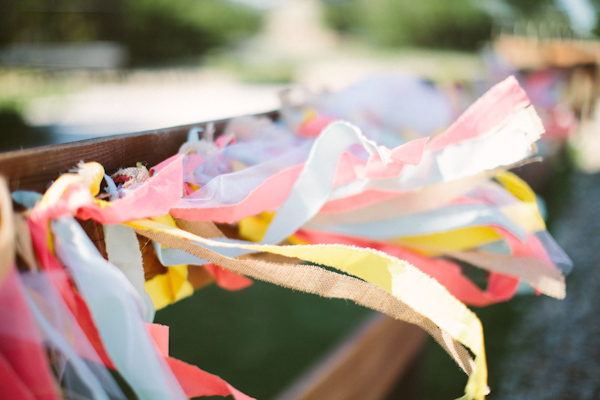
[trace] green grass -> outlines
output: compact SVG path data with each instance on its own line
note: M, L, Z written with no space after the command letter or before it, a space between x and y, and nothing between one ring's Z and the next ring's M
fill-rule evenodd
M361 323L372 311L345 300L328 299L287 289L263 282L255 282L253 286L238 292L229 292L212 285L197 292L191 297L159 311L156 316L155 322L170 326L170 355L220 376L242 392L261 400L273 398L317 360Z

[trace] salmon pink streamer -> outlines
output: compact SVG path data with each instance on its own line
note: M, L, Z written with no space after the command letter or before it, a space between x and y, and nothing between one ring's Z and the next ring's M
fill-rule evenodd
M25 301L23 289L16 270L13 266L0 286L0 345L0 393L13 399L57 400L61 398L58 387L54 380L42 342L33 318Z
M433 151L439 150L449 145L461 142L475 137L484 132L487 132L504 121L506 117L528 106L530 102L524 90L523 90L514 76L511 76L493 87L468 108L448 129L428 143L428 150Z
M235 400L255 400L244 394L219 377L202 370L199 368L169 356L169 327L158 324L147 323L146 327L159 352L164 358L184 391L185 395L189 398L203 396L233 396Z

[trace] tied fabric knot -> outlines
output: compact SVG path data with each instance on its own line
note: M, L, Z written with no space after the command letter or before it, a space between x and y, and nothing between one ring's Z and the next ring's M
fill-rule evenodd
M111 176L115 183L121 183L123 188L130 188L135 185L142 183L151 178L148 171L145 167L141 166L139 167L134 167L122 168L112 175Z

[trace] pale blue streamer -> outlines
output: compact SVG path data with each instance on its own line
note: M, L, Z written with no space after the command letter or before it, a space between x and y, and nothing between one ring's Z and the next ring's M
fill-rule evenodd
M279 209L266 233L262 243L273 244L278 243L292 234L309 220L315 216L328 199L334 182L338 161L342 153L352 145L358 144L363 146L371 155L379 152L379 147L373 142L364 137L358 128L346 122L339 121L331 124L323 130L314 142L313 146L300 175L294 185L292 191L286 201ZM385 161L385 157L380 153L380 157Z
M192 183L203 186L188 197L182 199L177 207L209 208L237 204L246 198L249 193L271 176L287 168L304 162L309 147L304 145L272 158L264 160L259 164L245 168L239 171L227 173L218 173L218 171L207 171L210 175L202 176L203 168L208 168L212 165L221 165L223 161L213 163L208 160L201 165L201 169L195 172L196 177ZM249 153L253 153L250 149L246 149Z
M188 132L187 142L196 142L200 141L200 138L199 133L204 132L204 129L201 127L192 127Z
M503 240L499 240L489 243L487 243L477 247L478 251L486 253L505 254L511 254L511 250L510 247L506 241L502 239Z
M538 239L539 239L546 250L550 258L561 271L566 275L567 275L572 271L573 267L573 263L569 256L565 253L563 249L559 246L550 234L546 230L535 233Z
M151 298L145 289L145 279L142 256L135 231L131 227L121 224L103 224L103 228L107 255L110 262L121 270L136 290L143 302L137 306L143 306L140 310L140 314L146 322L153 322L156 310Z
M223 148L221 151L224 155L226 159L231 159L239 161L244 165L250 167L265 163L269 163L273 160L278 160L277 163L287 166L304 162L309 152L314 139L291 136L292 137L276 140L268 140L264 139L248 142L238 142ZM215 154L212 158L222 157ZM206 167L211 166L208 163Z
M69 216L52 221L52 230L56 236L56 251L74 279L89 307L106 349L117 368L141 399L182 399L186 398L171 372L158 356L133 299L137 297L141 301L136 290L118 268L111 264L102 257L79 225Z
M431 211L399 217L387 220L355 224L321 225L314 225L308 224L306 228L312 228L329 232L352 236L364 237L370 239L381 240L399 237L422 235L443 232L466 227L495 225L503 227L522 240L526 239L526 231L518 225L513 222L500 211L494 207L483 205L462 204L449 206Z
M109 175L105 174L104 175L104 179L107 185L105 189L106 192L110 195L110 199L113 200L119 199L119 191L113 179Z
M127 399L107 372L103 371L102 376L95 375L63 336L64 332L58 331L46 318L28 292L25 292L25 300L27 301L29 308L39 327L45 336L50 348L57 348L73 366L73 372L79 376L79 382L85 385L91 397L90 398L101 400L118 399ZM43 299L52 305L56 305L56 299ZM111 397L105 392L108 388ZM99 379L102 379L104 386L100 383ZM101 373L98 369L97 373Z
M209 261L201 259L182 250L174 248L162 247L160 243L153 241L154 250L160 262L164 266L187 265L202 265L210 262ZM196 243L199 245L221 255L232 258L245 254L254 253L257 251L237 248L229 248L210 246L203 243ZM211 240L235 244L255 244L253 242L223 238L211 238Z
M18 203L31 210L36 204L38 202L42 199L42 195L36 192L30 191L16 191L11 194L13 200Z

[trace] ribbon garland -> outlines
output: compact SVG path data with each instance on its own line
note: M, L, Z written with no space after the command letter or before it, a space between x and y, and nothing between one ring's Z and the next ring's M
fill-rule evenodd
M512 298L521 280L543 294L561 298L565 296L564 274L570 269L570 261L547 233L531 188L507 169L532 157L543 129L523 90L509 77L477 101L445 131L431 139L386 139L391 149L372 140L382 136L335 118L348 110L317 102L296 108L283 104L283 124L245 119L231 121L226 138L215 143L191 135L185 150L150 169L150 177L135 183L136 173L118 179L134 179L118 188L98 163L79 164L74 172L62 175L27 214L27 225L18 224L21 234L15 234L7 187L1 185L0 278L0 313L9 321L21 312L29 321L15 330L0 330L4 343L40 329L51 341L33 335L16 356L0 345L0 367L4 391L58 399L59 391L122 399L129 390L140 398L180 398L209 395L231 395L240 400L250 398L217 377L168 356L168 329L151 324L155 310L187 296L211 279L224 288L238 290L250 284L249 277L326 297L344 298L424 328L469 376L463 399L483 399L489 391L482 322L463 303L481 306ZM72 217L103 224L108 260L104 259ZM53 379L42 349L50 342L67 379L58 385ZM463 272L459 264L466 263L488 270L488 288L482 291ZM74 327L79 345L64 339L54 317L61 313ZM35 360L36 380L26 373L18 357ZM30 271L17 273L14 256L19 249ZM111 201L98 199L103 177L111 188ZM29 229L34 255L26 255L22 230ZM105 371L116 371L130 386L117 386ZM286 261L276 262L260 258L266 254L284 256ZM42 298L49 300L55 311L41 305ZM23 291L8 291L7 284Z
M307 287L305 274L295 274L291 271L281 272L279 267L294 270L295 266L272 264L268 270L262 262L256 263L224 257L205 247L235 247L297 258L319 264L337 268L385 290L404 303L409 311L421 315L413 319L428 319L458 342L464 344L476 354L475 369L469 380L466 391L468 398L482 398L486 387L487 372L483 342L483 332L478 318L436 282L407 263L370 249L349 247L337 245L305 246L280 246L229 244L205 239L182 230L170 227L148 220L140 220L126 223L139 233L169 247L179 248L206 260L252 277L292 288L325 296L327 292ZM352 298L349 292L364 294L365 290L357 291L358 287L351 287L349 291L338 297L352 299L363 305L367 300ZM323 277L315 287L333 285ZM375 302L368 303L372 308ZM316 271L310 275L317 275Z

